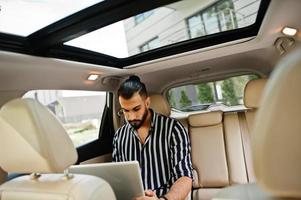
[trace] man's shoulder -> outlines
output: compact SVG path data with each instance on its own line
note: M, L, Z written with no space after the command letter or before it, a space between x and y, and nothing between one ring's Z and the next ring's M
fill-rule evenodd
M178 120L172 117L168 116L158 113L156 113L157 117L158 117L158 121L163 121L164 124L166 121L173 122L169 124L181 123L178 121Z
M120 133L127 129L128 125L126 122L124 125L123 124L120 128L119 127L115 133L115 135L118 135L116 136L120 135Z

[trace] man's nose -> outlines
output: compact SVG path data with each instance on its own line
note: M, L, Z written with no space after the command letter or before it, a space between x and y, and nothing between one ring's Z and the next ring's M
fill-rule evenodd
M133 112L129 112L128 115L128 119L129 121L137 119L136 118L136 114Z

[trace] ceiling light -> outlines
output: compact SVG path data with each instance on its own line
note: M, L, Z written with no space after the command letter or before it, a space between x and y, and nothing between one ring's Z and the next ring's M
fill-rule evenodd
M88 78L88 80L94 81L98 79L99 75L97 74L90 74Z
M297 32L297 29L288 27L286 27L282 29L282 33L285 35L290 36L295 36Z

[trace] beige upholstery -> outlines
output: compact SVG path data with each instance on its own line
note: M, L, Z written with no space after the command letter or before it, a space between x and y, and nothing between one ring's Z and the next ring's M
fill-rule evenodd
M262 105L255 120L254 128L251 134L254 168L257 179L257 185L253 184L242 185L231 187L221 191L214 199L261 199L263 200L301 198L301 150L300 146L301 136L300 132L301 128L300 118L301 108L301 92L300 88L301 82L301 49L288 56L282 61L273 73L272 77L263 94Z
M69 166L76 162L77 158L77 154L72 142L62 126L57 120L53 114L48 111L45 107L31 99L17 99L7 103L1 108L0 115L1 138L0 143L1 148L0 155L0 165L4 170L8 172L29 173L34 171L37 172L61 172ZM18 151L14 148L18 146ZM9 152L9 156L7 156L7 152ZM17 160L19 164L15 164Z
M252 184L247 184L232 186L224 189L219 192L215 195L214 196L213 200L276 200L275 198L274 198L270 195L266 193L259 187L254 183ZM284 198L277 198L277 200L284 200L286 199Z
M245 184L255 182L255 177L253 169L253 164L251 152L250 135L250 131L253 130L253 126L255 115L260 104L260 97L266 83L266 79L252 80L245 89L247 96L245 101L249 104L249 109L245 111L223 113L218 111L198 114L189 116L188 118L189 124L189 133L191 138L192 150L192 159L194 170L193 195L194 199L210 199L222 188L237 184Z
M230 184L239 184L248 183L247 173L246 169L242 139L241 134L240 123L239 125L238 115L235 111L230 113L225 113L224 116L224 130L225 134L226 150L229 169L229 176Z
M258 113L258 117L255 122L254 131L252 137L252 145L254 160L255 173L258 178L258 183L261 187L275 195L280 196L293 197L297 197L301 198L301 150L300 146L301 142L301 120L300 116L301 110L301 50L299 50L283 60L275 71L271 80L266 89L266 92L263 98L263 106Z
M71 140L62 126L57 120L54 115L38 102L30 99L17 99L9 102L2 107L0 111L0 144L1 148L0 155L0 165L8 172L13 172L38 173L43 172L52 173L61 172L76 162L77 154ZM49 199L54 200L58 200L62 199L67 200L98 199L116 199L113 191L108 183L101 179L96 177L85 175L79 175L69 176L62 174L43 174L34 178L28 175L16 178L10 181L6 182L0 186L0 194L1 200L14 200L18 199L27 200Z
M204 189L200 188L202 189L195 190L193 193L193 200L204 200L202 199L207 200L212 199L213 196L218 193L221 189L212 188L208 188Z
M191 141L192 151L192 160L193 166L197 175L197 185L194 184L195 187L203 188L216 187L223 187L229 185L228 169L226 159L225 148L224 143L222 119L222 112L213 112L209 113L203 113L189 116L188 120L189 124L189 129Z
M168 116L170 116L171 110L171 108L169 104L165 98L161 95L159 94L154 95L150 96L150 108L151 108L156 112L163 115Z
M43 174L39 179L35 180L30 180L29 176L23 176L12 180L0 186L0 190L1 200L83 200L87 199L92 200L105 199L103 200L111 199L115 199L114 194L111 188L108 183L99 178L87 175L76 175L71 179L68 180L64 178L62 174Z
M245 88L244 93L244 103L247 108L256 108L260 107L260 102L262 93L267 81L267 79L258 79L256 80L252 80L248 82Z
M203 126L211 126L220 124L222 121L222 113L220 112L207 112L209 113L205 113L194 115L189 116L189 125L194 127Z

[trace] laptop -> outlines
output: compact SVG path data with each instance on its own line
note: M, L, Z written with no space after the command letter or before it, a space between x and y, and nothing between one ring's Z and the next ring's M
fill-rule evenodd
M144 196L144 188L142 182L140 171L139 163L136 161L129 161L127 162L116 162L108 163L90 164L78 165L70 167L69 172L75 174L84 174L96 176L101 178L107 181L111 186L115 193L117 200L132 200L133 197Z

